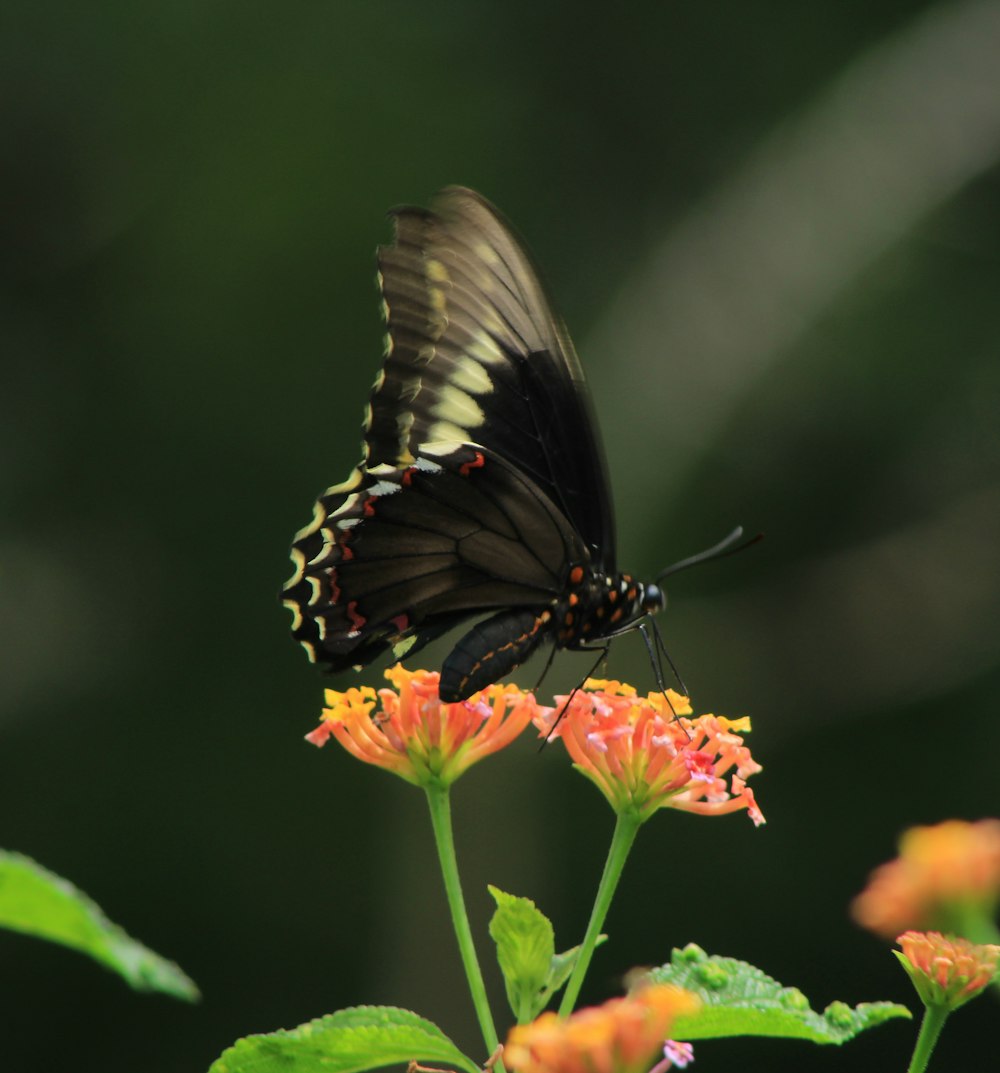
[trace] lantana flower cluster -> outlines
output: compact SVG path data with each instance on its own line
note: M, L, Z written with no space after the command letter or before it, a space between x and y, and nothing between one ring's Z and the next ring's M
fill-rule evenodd
M688 699L671 690L640 696L632 686L613 680L591 679L568 699L556 697L557 707L543 709L535 721L543 734L561 738L577 769L599 788L616 812L632 811L643 821L663 806L711 816L745 809L756 826L765 821L746 779L761 770L740 734L750 730L749 718L731 719L710 714L694 717Z
M512 685L492 685L461 703L444 703L439 696L439 673L423 670L409 671L399 664L384 672L392 687L376 691L370 687L325 691L326 704L319 727L306 736L311 743L321 747L332 736L357 759L384 768L417 785L449 785L475 763L512 742L538 714L539 708L533 696Z
M897 954L925 1005L954 1010L977 995L991 983L996 975L1000 956L1000 946L989 944L976 945L962 938L950 938L936 932L907 931L896 939L902 949L902 954Z
M886 938L893 938L906 929L936 928L940 931L965 933L974 922L993 918L1000 896L1000 820L988 819L972 823L953 819L933 826L911 828L901 837L898 858L879 867L872 874L867 887L854 901L851 911L859 924Z
M530 1024L513 1027L504 1051L504 1063L517 1073L648 1073L656 1057L663 1054L664 1043L677 1017L697 1012L701 1002L695 995L672 985L656 985L643 988L626 997L609 1001L601 1006L583 1009L564 1019L549 1011Z

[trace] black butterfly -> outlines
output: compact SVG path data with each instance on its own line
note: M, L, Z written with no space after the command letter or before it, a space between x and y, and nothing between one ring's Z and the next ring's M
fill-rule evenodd
M664 607L664 595L657 583L643 584L617 570L613 513L602 451L583 376L566 328L548 303L528 253L496 210L472 190L449 186L436 198L433 212L410 207L394 210L395 242L377 253L388 330L385 362L373 388L364 426L364 458L345 483L329 488L318 500L313 521L296 535L292 551L295 572L284 589L285 603L294 613L293 633L312 659L335 671L367 664L390 649L401 659L470 617L494 612L462 636L441 667L440 694L445 701L459 701L509 673L548 640L557 648L606 650L608 641ZM738 532L717 548L670 568L677 569L728 547Z

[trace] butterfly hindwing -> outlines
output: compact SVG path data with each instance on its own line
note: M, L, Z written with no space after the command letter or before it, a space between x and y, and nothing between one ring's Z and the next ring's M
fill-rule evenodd
M515 606L544 608L560 593L567 563L587 557L578 535L544 493L505 460L476 445L430 444L413 464L404 467L376 466L362 490L351 495L295 546L300 568L285 594L296 615L295 636L333 671L364 662L414 636L424 643L464 617L485 610Z

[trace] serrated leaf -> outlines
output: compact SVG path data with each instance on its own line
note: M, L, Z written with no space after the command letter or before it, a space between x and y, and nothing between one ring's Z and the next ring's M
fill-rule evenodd
M547 988L555 955L554 932L550 921L541 913L530 899L510 895L490 885L489 890L498 905L489 925L489 932L496 945L498 962L504 977L508 1002L519 1024L533 1020L548 998L541 995Z
M21 854L0 850L0 926L65 945L91 957L118 974L135 990L162 992L187 1001L196 1001L200 996L195 984L177 965L152 951L110 921L93 901L69 882Z
M545 1008L552 996L569 978L579 956L580 947L576 946L560 954L554 953L554 933L551 924L530 899L510 895L490 885L489 889L499 906L490 923L490 933L497 946L498 960L504 976L509 1004L519 1024L529 1023ZM595 945L600 945L606 941L607 935L599 935Z
M345 1009L316 1019L292 1029L245 1037L226 1050L211 1066L209 1073L317 1073L358 1073L414 1060L442 1062L468 1073L481 1073L476 1063L462 1053L436 1025L410 1011L394 1007L363 1006Z
M803 1039L822 1044L842 1044L862 1031L891 1019L912 1017L907 1007L888 1002L863 1003L853 1008L841 1002L833 1002L821 1013L812 1010L807 999L797 988L785 987L756 967L735 959L708 955L693 943L683 950L673 950L670 964L651 970L643 981L675 984L697 994L704 1004L699 1013L678 1018L671 1031L672 1038L688 1041L734 1036L762 1036Z

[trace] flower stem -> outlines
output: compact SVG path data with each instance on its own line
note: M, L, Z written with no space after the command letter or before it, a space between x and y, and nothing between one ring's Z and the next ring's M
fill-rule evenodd
M499 1045L498 1036L488 1003L485 986L475 949L460 882L454 843L448 787L425 786L445 890L462 961L480 1028L489 1054L495 1054ZM504 1065L499 1060L492 1068L499 1073L504 1073Z
M938 1038L950 1011L944 1005L926 1005L925 1011L911 1061L907 1073L921 1073L925 1070Z
M573 1010L597 942L626 861L641 823L640 818L628 809L618 814L617 821L589 923L572 973L559 1008L559 1015L566 1018Z

